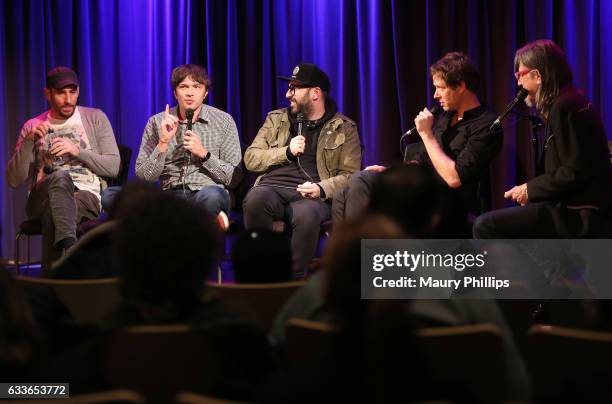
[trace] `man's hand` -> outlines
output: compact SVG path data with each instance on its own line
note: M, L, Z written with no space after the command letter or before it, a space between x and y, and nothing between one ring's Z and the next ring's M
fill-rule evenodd
M434 117L432 113L426 108L418 114L414 121L415 123L416 129L419 134L421 138L428 137L433 137L433 132L432 130L434 121Z
M164 114L164 118L162 122L161 128L162 134L160 138L159 142L165 145L167 145L176 134L179 125L179 121L178 117L171 115L169 105L167 104Z
M372 171L380 173L381 172L385 171L387 168L387 167L379 165L370 165L372 166L368 166L364 169L367 171Z
M290 151L292 155L297 156L300 154L304 153L305 147L305 137L300 135L301 136L296 136L291 139L289 146Z
M305 198L312 199L319 198L320 196L320 189L318 185L310 182L305 182L297 187L296 190L301 193L301 195Z
M75 158L79 156L80 152L80 148L70 140L62 137L57 137L52 139L51 146L49 153L55 156L62 157L68 155Z
M504 193L504 198L513 200L521 205L525 205L529 202L528 197L527 189L527 185L526 183L516 186L509 190Z
M35 142L46 135L51 127L49 123L45 121L36 126L26 135L26 139L31 140L29 141Z
M189 130L184 133L184 145L185 149L201 159L205 157L208 153L208 151L201 143L200 139L195 133Z

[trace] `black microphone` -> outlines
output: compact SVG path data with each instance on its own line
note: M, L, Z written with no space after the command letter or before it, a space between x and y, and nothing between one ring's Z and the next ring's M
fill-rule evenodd
M192 130L193 124L192 119L193 121L194 111L194 110L190 108L186 108L188 109L185 109L185 116L187 120L186 126L187 130Z
M520 88L513 101L509 103L507 107L491 125L489 128L489 131L493 132L501 125L501 121L512 111L517 104L525 99L528 95L528 91L521 87Z
M416 126L413 126L412 128L407 131L401 136L400 141L400 150L403 154L403 147L404 139L410 136L416 132ZM438 113L440 109L439 105L433 105L435 106L431 107L430 111L434 116Z
M416 126L413 126L413 127L403 134L402 139L405 137L412 135L416 130ZM434 115L436 115L439 111L440 108L439 105L434 105L430 110L430 112Z
M187 120L186 126L186 130L192 130L193 126L193 122L192 122L194 114L194 110L190 108L186 108L188 109L185 109L185 116ZM187 161L184 167L185 173L186 173L187 168L191 163L191 153L187 151Z
M296 119L298 126L297 135L300 136L302 135L303 124L304 120L304 114L300 112L300 113L297 114Z
M302 136L303 127L304 119L304 114L300 112L300 113L297 114L296 119L298 125L297 132L297 136ZM297 155L301 154L302 153L297 153Z

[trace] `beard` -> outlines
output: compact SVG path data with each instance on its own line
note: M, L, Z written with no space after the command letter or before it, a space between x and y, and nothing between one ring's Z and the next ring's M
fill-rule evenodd
M293 116L297 116L298 113L303 113L306 117L310 115L313 109L312 102L310 99L301 102L297 100L295 100L295 104L290 106L290 111Z
M74 113L76 109L76 105L72 105L68 104L70 105L63 105L60 107L55 109L57 116L67 119L69 119ZM68 110L69 109L71 110L68 112L63 112Z
M529 94L525 99L525 103L528 107L533 108L537 108L537 100L539 99L540 95L541 88L540 86L537 90L535 95L533 96Z
M527 96L524 101L527 106L531 108L534 108L536 105L535 99L530 96Z

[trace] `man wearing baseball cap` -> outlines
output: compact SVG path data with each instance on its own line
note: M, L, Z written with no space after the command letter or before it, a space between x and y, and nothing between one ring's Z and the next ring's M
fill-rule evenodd
M291 225L292 233L293 270L297 278L305 273L316 251L321 223L331 218L331 199L335 191L344 187L350 175L359 170L361 163L361 148L356 123L338 111L335 102L329 95L331 87L328 75L312 63L302 63L294 68L291 76L278 78L288 82L287 96L289 107L269 112L263 125L253 142L245 152L244 161L248 170L262 174L257 179L255 185L248 193L244 202L245 226L250 229L272 229L273 220L284 220Z
M120 157L112 128L106 116L101 110L77 106L79 91L79 78L71 68L57 67L48 72L44 94L50 106L49 110L27 121L23 126L17 140L15 150L7 168L7 176L10 185L15 188L27 182L29 193L25 212L30 219L39 219L42 225L43 241L42 269L48 269L51 263L76 241L76 226L81 219L98 217L100 210L100 193L106 182L100 177L115 177L119 172Z

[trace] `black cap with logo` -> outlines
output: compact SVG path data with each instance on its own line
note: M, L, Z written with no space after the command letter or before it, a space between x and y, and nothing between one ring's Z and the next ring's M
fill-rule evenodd
M294 68L291 77L278 76L279 79L287 81L294 81L308 86L319 87L325 92L329 92L331 86L327 74L320 69L316 65L309 63L301 63Z
M46 82L46 86L47 88L59 90L65 87L73 85L79 87L79 80L77 74L71 69L67 67L60 67L62 66L54 68L47 73Z

